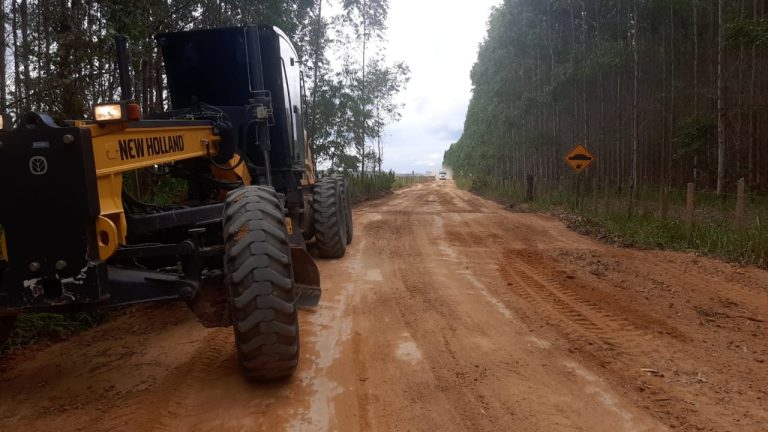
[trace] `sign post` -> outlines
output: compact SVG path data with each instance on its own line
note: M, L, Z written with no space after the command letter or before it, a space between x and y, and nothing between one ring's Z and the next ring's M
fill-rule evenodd
M579 207L581 199L581 174L595 159L593 155L582 145L577 145L566 155L565 160L568 165L577 173L577 182L576 203L574 210Z

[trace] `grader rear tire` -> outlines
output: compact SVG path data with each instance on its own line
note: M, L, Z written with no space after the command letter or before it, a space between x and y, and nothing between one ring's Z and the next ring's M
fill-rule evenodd
M339 185L343 203L343 209L345 216L346 240L346 244L348 245L352 243L354 234L353 220L352 209L351 196L349 184L343 175L337 175L336 178Z
M224 214L225 258L226 283L230 297L232 318L237 348L245 375L255 380L264 381L280 379L290 376L297 368L299 356L299 326L289 238L286 227L283 208L274 189L260 186L249 186L230 192L227 197Z
M347 241L346 214L343 207L343 201L339 184L336 178L326 177L315 183L313 193L313 207L316 243L321 257L334 259L343 257L346 252Z

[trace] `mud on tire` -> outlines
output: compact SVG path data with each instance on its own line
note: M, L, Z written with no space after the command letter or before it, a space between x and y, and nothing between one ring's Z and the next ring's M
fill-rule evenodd
M273 188L259 186L249 186L230 192L227 197L224 213L225 263L226 283L230 300L235 338L241 364L247 377L257 380L274 380L290 376L297 367L299 355L299 331L289 238L285 225L283 208Z
M315 183L313 193L313 206L315 233L318 252L322 258L342 258L346 252L347 241L346 214L343 207L343 200L337 179L333 177L326 177Z

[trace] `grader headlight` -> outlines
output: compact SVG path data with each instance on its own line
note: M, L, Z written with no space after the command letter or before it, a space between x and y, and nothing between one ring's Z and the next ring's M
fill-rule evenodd
M8 114L1 114L0 117L0 130L3 131L9 131L13 129L13 122L11 116Z
M107 104L94 105L94 118L96 122L114 122L127 120L127 110L125 104L119 103L111 103Z
M119 102L113 103L98 104L94 106L94 118L97 123L105 123L122 122L140 120L140 108L138 104L123 102Z

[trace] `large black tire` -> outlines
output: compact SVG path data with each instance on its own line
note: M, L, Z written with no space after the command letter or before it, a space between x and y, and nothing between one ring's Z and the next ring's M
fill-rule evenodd
M298 366L299 350L299 326L289 238L286 227L283 207L274 189L260 186L249 186L230 192L227 197L224 214L225 262L226 283L231 302L232 320L239 357L246 376L256 380L274 380L290 376Z
M13 329L13 326L15 322L16 318L15 316L0 316L0 349L4 346L10 335Z
M346 214L343 207L343 201L338 180L333 177L326 177L315 183L313 191L313 211L316 242L319 254L323 258L342 258L346 252L347 241Z
M345 216L346 240L346 244L348 245L352 243L354 235L354 231L352 210L351 195L349 185L346 179L343 175L338 175L336 176L343 202L343 209Z

